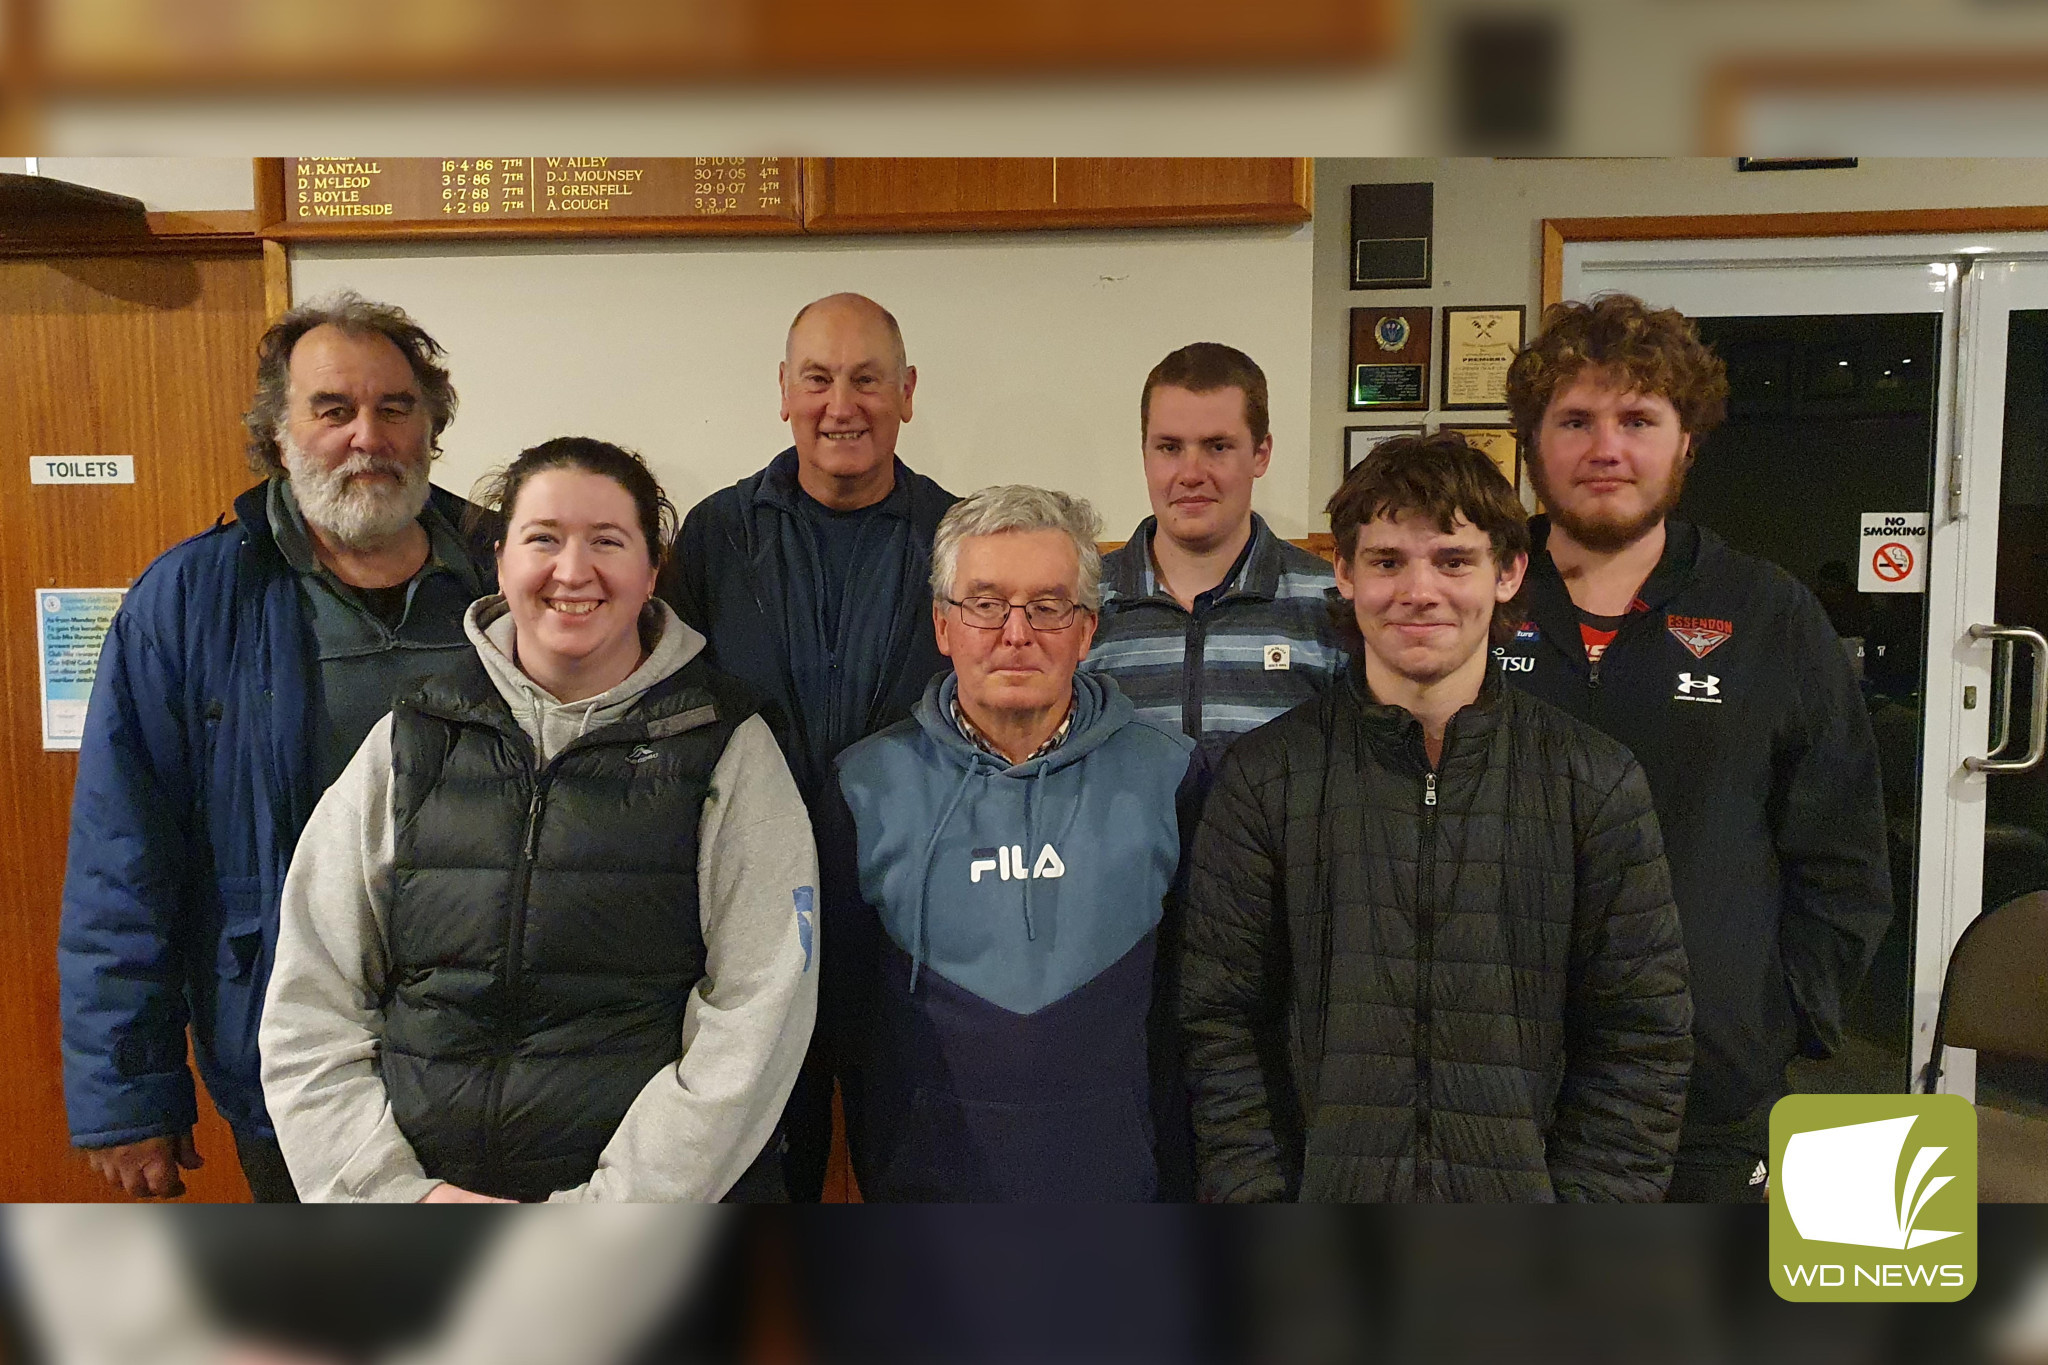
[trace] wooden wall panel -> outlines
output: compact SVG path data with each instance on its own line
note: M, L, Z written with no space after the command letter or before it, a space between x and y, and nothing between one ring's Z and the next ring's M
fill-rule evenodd
M811 158L806 161L803 182L805 229L813 233L908 232L1229 225L1306 222L1313 212L1310 164L1305 158Z
M1057 189L1061 207L1144 213L1159 211L1177 214L1201 213L1218 222L1229 221L1229 214L1245 215L1243 221L1308 221L1312 210L1306 160L1295 158L1060 158L1057 164ZM1297 216L1282 217L1291 207Z
M1054 161L1049 158L815 158L807 160L804 181L805 228L811 231L900 231L957 229L984 224L993 217L1050 212L1054 205Z
M9 1158L0 1168L0 1200L93 1199L115 1197L68 1144L61 1090L55 945L76 755L41 749L34 590L47 587L125 587L160 550L210 525L251 480L242 459L239 413L252 389L254 344L265 323L261 250L251 241L234 254L0 257L0 482L9 535L0 538L0 681L8 701L0 742L0 845L8 850L9 875L0 882L0 1018L0 1134ZM53 454L134 456L136 483L111 486L31 486L28 457ZM227 1129L208 1109L197 1139L209 1165L187 1177L190 1199L246 1199Z

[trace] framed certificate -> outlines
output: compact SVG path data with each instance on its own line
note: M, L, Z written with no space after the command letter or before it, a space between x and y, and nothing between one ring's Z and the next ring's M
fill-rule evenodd
M1500 409L1506 405L1505 385L1508 368L1522 345L1526 310L1521 304L1492 307L1444 307L1443 312L1443 351L1440 408L1444 410Z
M1346 476L1381 443L1393 437L1406 436L1420 437L1425 434L1423 425L1405 426L1355 426L1344 428L1344 472Z
M1436 428L1440 432L1455 432L1463 436L1469 444L1487 455L1519 493L1520 487L1520 453L1519 442L1512 426L1504 424L1468 424L1442 423Z
M1392 410L1424 411L1429 407L1428 374L1431 352L1432 308L1372 308L1351 308L1351 380L1346 408L1351 411Z

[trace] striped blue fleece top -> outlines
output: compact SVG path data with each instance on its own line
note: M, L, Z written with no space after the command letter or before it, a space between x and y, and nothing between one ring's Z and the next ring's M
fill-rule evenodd
M1101 621L1082 671L1112 676L1144 720L1177 730L1215 750L1320 693L1344 668L1347 655L1330 624L1326 602L1335 585L1333 569L1324 560L1281 539L1254 512L1251 539L1237 569L1223 585L1197 599L1195 612L1188 611L1159 585L1150 550L1157 518L1146 517L1126 545L1103 558Z

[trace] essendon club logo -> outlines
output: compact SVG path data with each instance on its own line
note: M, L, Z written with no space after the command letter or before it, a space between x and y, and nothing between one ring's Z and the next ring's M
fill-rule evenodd
M1726 620L1667 615L1667 625L1670 633L1698 659L1704 659L1715 649L1732 637L1732 622Z

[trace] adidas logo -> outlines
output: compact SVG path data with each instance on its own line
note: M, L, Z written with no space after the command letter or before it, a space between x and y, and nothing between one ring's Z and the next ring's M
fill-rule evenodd
M1767 1183L1768 1177L1765 1161L1759 1160L1748 1182L1749 1186L1754 1186Z

